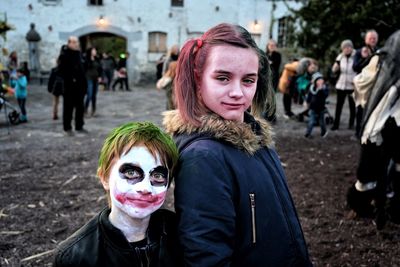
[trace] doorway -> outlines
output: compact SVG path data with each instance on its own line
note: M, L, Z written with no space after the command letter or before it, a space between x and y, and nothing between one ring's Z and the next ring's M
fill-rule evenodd
M104 32L96 32L80 36L81 51L84 52L91 47L96 47L99 55L104 52L109 52L114 58L118 59L121 53L126 53L127 49L127 40L123 37L115 34Z

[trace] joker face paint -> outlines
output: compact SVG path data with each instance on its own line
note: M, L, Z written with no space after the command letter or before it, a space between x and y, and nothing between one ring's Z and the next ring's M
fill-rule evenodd
M132 148L129 152L123 155L114 165L110 173L109 182L109 186L112 210L113 214L124 213L130 217L142 219L148 217L155 211L161 207L165 200L168 184L168 169L162 165L158 155L155 159L145 146L138 146Z

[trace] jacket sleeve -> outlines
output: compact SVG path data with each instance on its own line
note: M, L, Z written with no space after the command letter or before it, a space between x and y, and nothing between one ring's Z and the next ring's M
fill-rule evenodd
M181 155L176 181L175 194L175 206L178 217L178 221L179 228L178 232L180 242L183 247L185 266L230 266L234 246L235 228L235 210L233 200L233 194L232 177L222 159L209 149L199 149L195 148L188 151Z
M49 93L52 93L54 85L56 74L56 73L55 69L52 69L49 77L47 88Z
M295 62L293 62L285 64L285 66L284 67L289 70L293 72L296 72L297 70L297 68L299 64L296 60Z

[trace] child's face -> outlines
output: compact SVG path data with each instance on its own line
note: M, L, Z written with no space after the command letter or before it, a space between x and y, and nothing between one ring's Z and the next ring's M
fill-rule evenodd
M255 51L248 48L242 48L226 45L216 46L211 48L206 62L201 80L200 91L201 99L206 107L215 113L228 120L243 121L244 113L250 106L256 91L258 75L259 59Z
M307 72L312 74L316 72L318 70L318 66L316 64L312 63L311 62L307 69Z
M123 155L112 167L108 183L103 180L103 185L105 189L110 191L111 203L111 209L116 213L124 213L133 218L143 219L149 216L155 211L161 207L164 202L166 196L168 184L168 169L160 163L159 156L155 159L145 146L138 146L132 148L129 152Z

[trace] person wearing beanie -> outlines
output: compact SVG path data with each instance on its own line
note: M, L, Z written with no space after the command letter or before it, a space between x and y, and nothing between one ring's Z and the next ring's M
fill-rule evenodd
M309 119L305 136L305 137L310 139L313 128L318 120L321 130L320 135L324 138L327 136L328 132L326 129L326 127L324 115L326 107L325 108L326 103L326 99L328 96L329 91L324 81L322 74L320 72L316 72L312 75L311 80L310 89L306 100L309 110Z
M341 48L342 52L338 55L332 67L332 72L338 75L338 79L335 86L337 95L336 108L335 113L335 117L333 125L331 130L338 130L340 125L340 119L343 106L347 96L350 114L348 128L351 129L354 127L355 117L356 110L353 95L354 89L354 85L353 80L356 74L352 67L354 63L355 52L353 48L353 44L351 40L344 40L341 44Z

